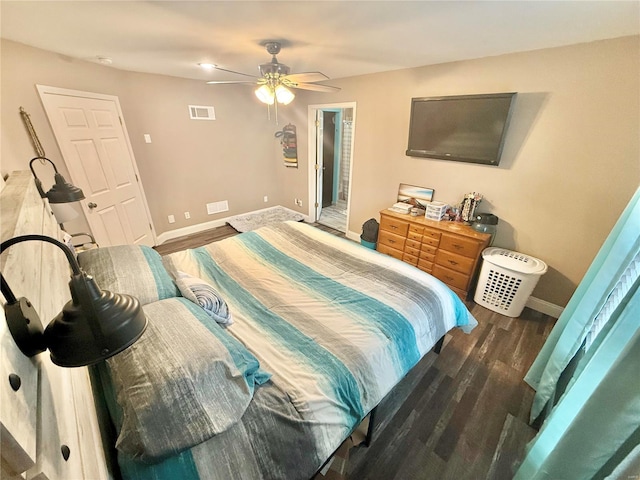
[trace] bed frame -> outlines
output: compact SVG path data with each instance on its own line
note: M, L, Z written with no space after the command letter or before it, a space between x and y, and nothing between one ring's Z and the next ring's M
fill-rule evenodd
M0 322L0 450L2 458L0 476L4 478L91 479L101 480L113 477L107 466L87 368L62 368L54 365L46 352L31 358L25 357L18 349L8 331L2 310ZM0 258L0 269L17 297L26 296L33 304L44 324L54 318L70 298L68 284L70 273L66 258L55 246L40 242L25 242L10 247ZM13 172L1 186L0 199L1 222L0 227L1 241L23 234L39 234L61 239L61 231L46 200L41 198L36 189L31 173L27 170Z

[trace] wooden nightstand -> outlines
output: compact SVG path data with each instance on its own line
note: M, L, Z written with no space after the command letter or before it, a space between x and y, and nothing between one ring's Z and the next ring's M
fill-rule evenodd
M477 232L468 226L453 222L438 222L421 217L413 217L388 210L382 210L381 215L380 228L377 245L377 250L406 262L431 274L447 284L461 299L466 300L469 294L470 287L478 266L481 252L488 246L491 235Z

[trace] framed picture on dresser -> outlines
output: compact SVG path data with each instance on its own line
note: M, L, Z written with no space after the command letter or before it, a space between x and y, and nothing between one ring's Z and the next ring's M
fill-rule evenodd
M399 186L397 202L409 203L421 209L426 209L426 203L431 202L433 197L434 191L432 188L428 188L401 183Z

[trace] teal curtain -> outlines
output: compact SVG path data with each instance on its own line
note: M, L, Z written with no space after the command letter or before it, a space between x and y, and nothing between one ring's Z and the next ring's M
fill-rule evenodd
M515 477L519 480L566 479L585 479L604 478L636 453L640 430L640 275L640 189L638 189L606 240L558 321L525 378L536 391L531 412L531 420L546 416L539 433L528 446L527 453Z

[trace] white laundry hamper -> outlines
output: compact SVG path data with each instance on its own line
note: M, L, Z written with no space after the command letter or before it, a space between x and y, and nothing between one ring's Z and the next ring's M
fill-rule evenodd
M474 298L475 302L491 310L506 316L515 317L519 316L539 279L547 270L547 264L539 259L520 253L496 247L491 247L482 251L483 263Z

